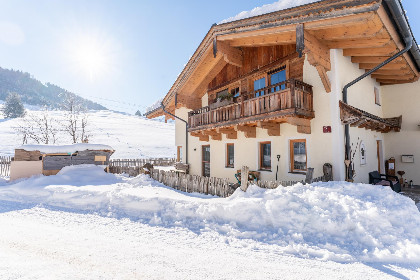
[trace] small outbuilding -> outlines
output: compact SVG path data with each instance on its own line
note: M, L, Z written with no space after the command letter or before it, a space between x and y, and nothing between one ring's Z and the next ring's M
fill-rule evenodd
M15 155L11 163L10 180L29 177L35 175L42 174L47 176L50 175L56 175L63 167L73 165L90 164L99 165L107 168L109 164L110 156L116 151L108 145L84 143L83 144L63 145L24 145L16 149L15 150Z

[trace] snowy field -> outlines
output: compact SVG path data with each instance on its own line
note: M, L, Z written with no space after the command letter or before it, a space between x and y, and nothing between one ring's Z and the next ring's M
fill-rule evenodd
M413 201L384 187L360 184L336 183L319 183L266 190L253 186L245 193L239 190L226 199L198 194L186 194L166 187L142 175L135 178L107 174L95 166L65 167L57 176L36 177L11 183L0 179L0 279L233 279L420 279L420 214Z
M112 158L136 158L159 157L175 157L176 150L174 141L175 137L175 127L173 123L166 123L155 120L149 120L142 117L108 111L92 111L88 113L88 131L92 136L88 138L90 143L111 145L116 151ZM2 119L0 113L0 132L1 138L0 151L0 155L8 155L12 156L16 147L22 145L22 136L16 133L16 128L21 119ZM71 144L69 136L61 132L57 144ZM56 120L63 121L64 117L64 112L60 111L51 111L50 114ZM42 111L31 110L27 110L29 114L42 114ZM28 142L28 144L37 144L33 143Z

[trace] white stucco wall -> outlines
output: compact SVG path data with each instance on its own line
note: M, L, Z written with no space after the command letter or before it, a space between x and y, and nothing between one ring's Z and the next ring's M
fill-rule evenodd
M385 135L386 148L385 153L386 158L394 157L396 161L396 171L402 170L406 172L404 178L411 180L418 185L420 184L420 112L419 108L420 104L420 81L406 84L387 86L382 86L382 105L384 109L384 113L385 117L397 117L402 115L402 127L400 132L390 132ZM405 163L401 162L401 155L414 155L414 163Z
M341 175L337 179L344 180L344 138L343 125L341 125L338 106L338 101L342 99L342 90L345 85L366 72L359 68L359 64L351 62L350 57L344 57L341 50L331 50L332 56L332 68L331 75L332 85L331 108L334 125L332 129L337 128L337 132L334 136L333 152L335 160L333 165L340 167L336 172ZM367 163L361 166L359 148L357 150L353 161L356 173L355 182L368 182L368 173L378 169L377 146L377 140L382 141L382 146L385 147L384 134L366 129L350 127L350 136L353 147L356 147L357 143L364 142L367 153ZM368 77L348 89L348 104L383 118L383 107L375 104L374 87L378 87L382 91L380 86L372 77ZM383 100L381 91L379 100Z

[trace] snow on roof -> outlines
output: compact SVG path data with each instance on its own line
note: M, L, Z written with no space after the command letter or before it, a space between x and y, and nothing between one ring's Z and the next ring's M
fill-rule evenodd
M28 151L39 151L42 153L48 154L61 153L74 153L78 151L91 150L107 150L114 151L114 149L110 146L101 144L79 143L80 144L64 145L23 145L17 148L18 149L22 149Z
M155 103L151 105L146 108L146 112L150 112L160 107L161 107L161 103L163 100L163 98L159 98L161 99L158 99Z
M252 17L273 12L303 5L308 4L315 2L317 2L320 0L280 0L276 2L271 4L267 4L260 7L253 8L252 10L248 11L243 11L238 14L237 15L221 21L217 24L221 24L234 21Z

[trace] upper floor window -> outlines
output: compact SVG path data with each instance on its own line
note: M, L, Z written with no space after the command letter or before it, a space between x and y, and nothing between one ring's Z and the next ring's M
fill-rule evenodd
M380 105L381 105L380 102L380 93L378 88L376 87L374 87L374 94L375 100L375 104Z
M260 163L260 169L272 170L271 169L271 142L261 142L260 145L259 154L260 152L260 160L259 165Z
M226 95L227 96L229 94L229 90L227 89L225 89L216 93L216 98L219 99L224 99Z
M233 97L237 97L241 94L240 93L239 87L238 87L231 89L231 94Z
M286 68L284 67L281 68L277 71L269 75L270 79L270 85L273 85L286 81ZM271 92L276 92L282 90L286 88L286 84L281 84L271 89Z
M266 78L264 77L254 81L254 85L255 97L258 97L264 95L264 90L259 91L257 91L266 87Z
M307 171L307 157L306 140L304 139L301 139L297 140L290 140L290 152L291 172Z

